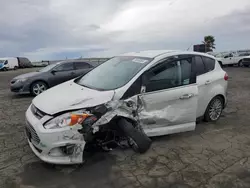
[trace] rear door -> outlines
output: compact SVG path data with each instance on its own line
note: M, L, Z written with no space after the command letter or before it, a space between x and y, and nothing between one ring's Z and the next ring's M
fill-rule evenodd
M152 68L143 75L143 87L146 87L141 91L143 92L140 96L142 107L140 114L140 120L145 132L149 136L156 136L194 130L196 125L196 115L198 92L196 81L196 77L194 71L194 62L192 56L175 56L174 60L169 61L169 58L165 60L157 66Z
M49 80L49 84L52 86L57 85L64 82L69 80L75 77L74 66L73 62L66 62L68 63L64 63L60 64L53 69L50 74Z
M216 84L216 75L213 75L217 73L214 71L215 65L215 60L211 58L203 56L195 56L196 70L197 78L198 90L199 96L198 94L198 98L197 117L200 117L204 115L206 109L208 104L211 99L211 94L214 84Z
M94 68L88 63L84 62L74 62L76 77L82 75L86 74L88 72Z

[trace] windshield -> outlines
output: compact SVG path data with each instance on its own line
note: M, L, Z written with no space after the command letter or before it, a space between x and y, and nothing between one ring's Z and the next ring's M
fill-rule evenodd
M45 67L39 70L39 72L47 72L54 68L54 67L58 65L57 62L56 64L52 64Z
M215 55L215 57L220 58L222 58L226 55L228 54L225 53L222 53Z
M119 57L115 57L107 61L91 71L80 79L78 82L78 84L94 89L101 90L112 90L121 87L131 80L136 74L152 60L151 58L137 57L125 56L121 56Z
M0 64L2 64L7 60L0 60Z

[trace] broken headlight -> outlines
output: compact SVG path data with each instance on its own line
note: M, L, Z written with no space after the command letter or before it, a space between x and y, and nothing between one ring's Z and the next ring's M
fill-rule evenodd
M85 112L79 111L75 111L77 112L71 112L60 115L50 120L44 124L44 126L46 129L50 129L63 128L69 126L73 126L78 124L84 125L86 120L86 123L93 123L98 119L92 114L90 114Z

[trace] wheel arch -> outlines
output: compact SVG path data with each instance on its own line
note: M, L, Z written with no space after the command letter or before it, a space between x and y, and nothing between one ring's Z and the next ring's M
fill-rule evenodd
M47 81L46 81L42 79L38 79L33 81L30 83L30 92L32 88L31 88L34 83L38 82L42 82L46 84L48 88L50 87Z
M243 62L241 61L245 58L242 58L238 60L238 63Z

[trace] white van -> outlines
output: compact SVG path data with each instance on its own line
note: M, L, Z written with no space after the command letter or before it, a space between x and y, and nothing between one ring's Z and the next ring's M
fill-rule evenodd
M14 57L7 57L5 58L0 58L0 70L4 70L5 71L11 69L17 69L19 67L18 63L18 59Z

